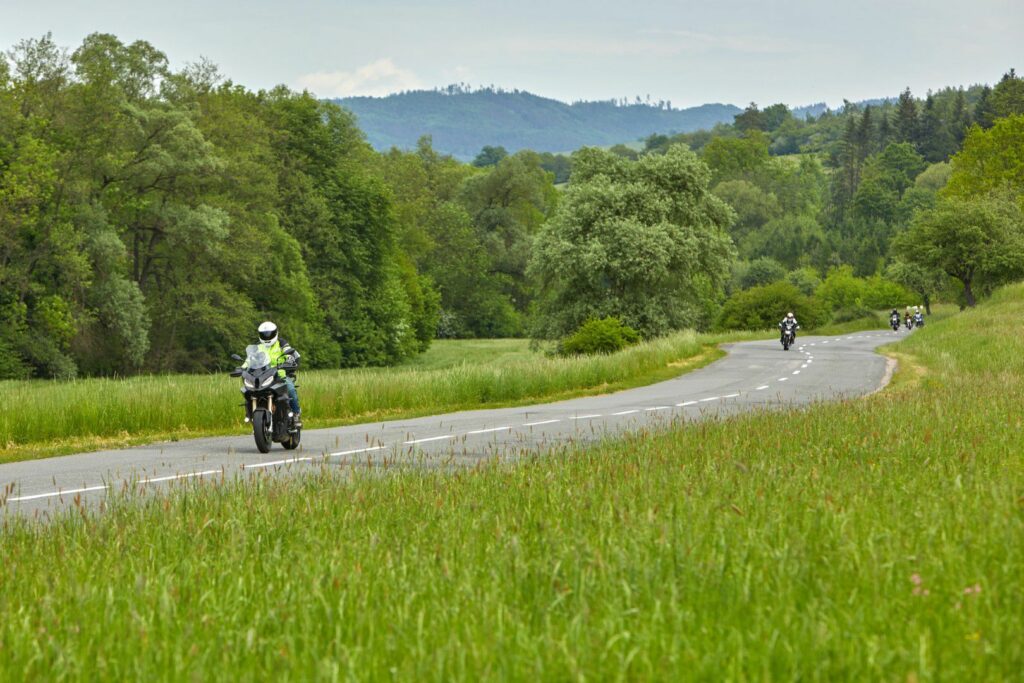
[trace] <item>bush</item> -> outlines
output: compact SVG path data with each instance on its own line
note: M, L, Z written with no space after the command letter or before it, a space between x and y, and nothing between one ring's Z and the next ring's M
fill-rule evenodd
M861 306L854 306L839 309L832 314L832 323L844 323L867 318L875 322L880 326L882 325L882 320L872 309Z
M559 348L560 355L585 355L601 353L612 353L640 341L640 337L637 331L613 317L607 317L602 319L593 319L587 322L560 343Z
M774 328L788 311L793 311L803 328L814 328L829 322L829 311L818 299L804 295L793 285L787 282L777 282L766 286L756 287L735 294L726 301L719 318L719 328L728 330L733 329L743 329L754 330Z
M920 297L907 290L904 286L876 275L866 280L863 298L863 306L870 309L878 310L917 304Z

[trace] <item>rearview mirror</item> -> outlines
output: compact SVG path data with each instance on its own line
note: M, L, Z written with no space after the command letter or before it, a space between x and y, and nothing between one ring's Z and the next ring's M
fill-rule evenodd
M242 361L243 359L237 354L231 354L230 358L231 357L234 360L238 361Z

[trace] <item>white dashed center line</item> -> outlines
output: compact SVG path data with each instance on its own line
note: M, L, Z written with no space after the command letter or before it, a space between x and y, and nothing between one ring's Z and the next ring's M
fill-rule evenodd
M568 419L579 420L598 418L602 416L599 414L588 414L590 415L573 416Z
M309 457L302 457L300 458L294 458L265 462L261 463L245 464L242 465L243 469L253 469L264 468L304 461L310 461L313 459Z
M505 426L483 429L473 430L466 433L470 435L489 433L510 430L511 426L507 425Z
M7 502L12 502L32 500L53 497L68 495L85 492L104 490L108 488L108 484L92 486L47 493L6 498Z
M640 412L639 409L633 409L631 410L626 410L618 412L612 413L613 416L619 416L633 414Z
M687 401L680 403L676 404L678 408L679 407L684 407L697 404L698 402L695 400L689 400L691 401Z
M769 388L769 385L763 385L756 388L757 391L765 390Z
M547 420L533 422L525 423L522 426L528 427L537 426L555 423L560 422L560 419L551 419Z
M343 456L376 451L382 450L386 447L380 444L379 446L375 446L355 449L330 453L327 456L334 457Z
M457 438L458 434L449 434L412 440L403 442L406 445L411 445L442 440L449 440Z

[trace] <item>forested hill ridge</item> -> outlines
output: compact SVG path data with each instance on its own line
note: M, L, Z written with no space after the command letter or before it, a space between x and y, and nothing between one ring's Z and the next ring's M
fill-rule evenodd
M489 88L473 90L458 86L450 86L444 89L411 91L380 97L352 97L332 100L354 113L369 142L377 149L383 151L393 147L412 149L421 135L431 135L434 148L461 160L471 160L485 146L500 146L511 152L526 149L542 152L569 152L584 146L605 146L636 140L654 133L672 134L712 128L719 123L730 123L741 110L732 104L709 104L683 109L673 109L670 102L625 101L618 100L566 103L517 90L508 91Z

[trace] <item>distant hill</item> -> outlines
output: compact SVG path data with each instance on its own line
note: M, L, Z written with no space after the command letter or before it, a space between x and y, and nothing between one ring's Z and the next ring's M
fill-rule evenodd
M371 144L380 151L392 147L413 148L421 135L431 135L435 149L463 160L472 160L485 145L502 146L511 152L526 148L544 152L569 152L584 146L604 146L627 142L656 133L666 134L688 132L711 127L720 122L730 123L741 108L725 104L709 104L683 109L672 109L668 104L627 104L611 101L566 103L525 92L488 89L473 90L451 87L444 90L412 91L381 97L354 97L332 100L353 112Z

